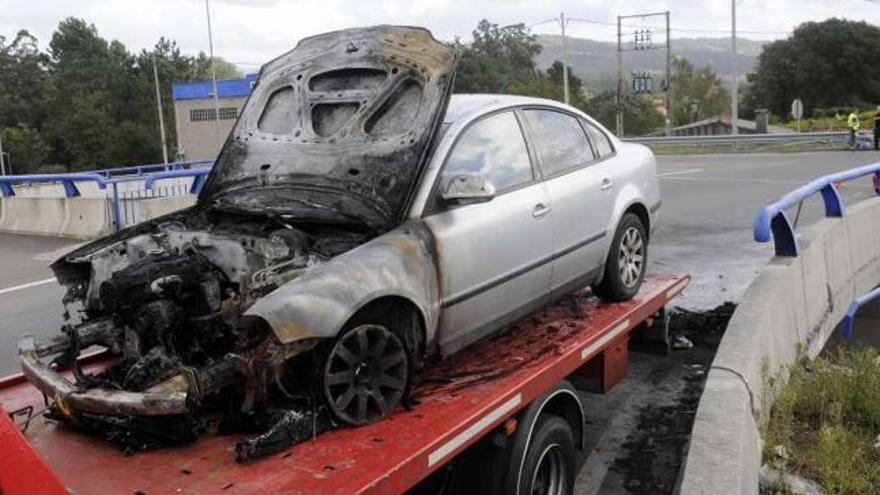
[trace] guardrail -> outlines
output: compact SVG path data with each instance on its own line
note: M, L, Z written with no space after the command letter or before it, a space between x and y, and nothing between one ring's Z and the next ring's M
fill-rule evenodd
M764 243L774 239L776 255L780 256L797 257L800 249L793 225L785 212L786 209L794 206L820 191L824 202L826 217L845 217L845 204L840 196L835 184L873 175L875 192L880 196L880 162L842 172L828 175L817 179L785 195L775 202L763 208L756 217L754 228L754 238L756 242Z
M842 322L842 336L845 340L849 340L852 338L856 315L863 306L876 300L880 299L880 288L878 288L854 300L849 308Z
M146 174L161 172L174 171L184 169L189 169L213 164L213 160L199 160L195 161L183 161L177 162L148 164L128 166L112 167L89 171L91 173L96 173L108 178L120 176L133 175L142 176Z
M88 181L97 183L100 189L105 189L107 183L104 176L94 173L86 172L84 173L54 174L37 174L5 176L0 176L0 194L3 197L11 197L16 195L12 187L13 183L22 183L26 184L37 183L61 183L64 189L65 195L68 198L80 196L80 192L74 182L84 182Z
M622 141L643 144L667 144L671 145L680 144L690 145L701 144L731 144L745 143L762 144L792 142L809 142L839 140L848 137L848 132L818 132L802 133L792 132L790 133L759 134L719 135L668 136L637 137L627 138Z
M180 162L172 164L161 164L164 170L149 172L154 165L147 165L109 169L107 173L87 172L63 174L43 174L0 176L0 196L8 198L16 196L13 184L54 183L62 183L65 198L72 198L82 196L76 182L95 182L99 189L111 189L106 198L113 224L112 228L117 231L146 219L141 213L141 201L148 200L174 198L199 194L205 184L212 168L182 168L210 164L210 160L196 162ZM192 178L192 182L186 190L184 184L174 184L160 188L156 187L156 180ZM141 181L145 184L143 189L120 190L121 184Z
M145 184L146 190L152 190L155 181L158 180L173 178L190 177L194 178L190 188L190 194L199 194L204 186L211 169L192 169L190 170L175 170L155 173L150 175L146 178Z

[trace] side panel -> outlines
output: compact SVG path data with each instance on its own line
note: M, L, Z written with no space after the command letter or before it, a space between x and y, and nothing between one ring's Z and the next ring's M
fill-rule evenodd
M537 207L550 204L544 184L538 183L501 195L486 203L456 208L429 216L424 220L435 236L441 275L442 317L438 334L438 343L443 353L447 354L488 334L508 322L510 314L519 310L532 310L535 304L547 304L552 254L551 212L546 216L534 214Z
M335 336L348 319L360 308L369 302L383 296L399 296L410 300L419 308L424 319L428 343L432 342L439 309L437 273L431 234L422 223L414 221L405 223L396 229L308 271L301 276L255 302L245 315L259 317L267 321L280 341L286 343L311 338L327 338Z

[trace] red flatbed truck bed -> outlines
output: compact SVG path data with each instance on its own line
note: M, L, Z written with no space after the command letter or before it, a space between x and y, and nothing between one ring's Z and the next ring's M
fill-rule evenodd
M601 388L608 389L625 375L629 334L663 310L667 303L688 285L689 276L662 276L648 278L636 298L626 303L604 304L585 296L571 297L525 320L509 332L479 344L421 373L413 390L418 403L409 410L400 410L385 421L363 427L338 429L264 459L241 465L233 461L233 447L239 436L205 436L191 445L152 451L126 456L105 440L88 436L35 414L24 433L20 433L22 420L13 421L7 413L31 405L36 412L44 408L43 397L19 375L0 380L0 457L0 495L27 493L128 494L186 493L397 494L408 491L492 431L517 429L515 415L569 376L583 373L599 379Z

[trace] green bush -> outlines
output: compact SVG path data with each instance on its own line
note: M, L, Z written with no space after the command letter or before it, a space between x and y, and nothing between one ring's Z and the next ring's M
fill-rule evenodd
M819 482L827 492L841 495L873 493L880 484L880 450L874 446L880 434L880 356L876 349L840 350L831 356L809 361L802 359L788 370L789 382L779 393L764 431L765 458L770 464Z

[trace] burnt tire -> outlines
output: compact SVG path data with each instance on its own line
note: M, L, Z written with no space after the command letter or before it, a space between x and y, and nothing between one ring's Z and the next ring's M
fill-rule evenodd
M605 265L604 275L601 283L594 286L593 291L602 299L613 302L618 302L630 300L638 293L644 279L647 266L648 254L648 240L646 228L641 219L635 213L626 213L619 224L614 236Z
M401 339L393 332L384 326L375 324L364 324L349 329L337 338L327 353L321 371L321 383L325 399L330 409L339 420L351 425L365 425L384 419L392 413L399 404L407 390L410 374L409 358Z
M572 495L574 490L576 454L574 435L568 422L559 416L548 414L543 414L539 417L520 468L519 485L516 491L517 495Z

